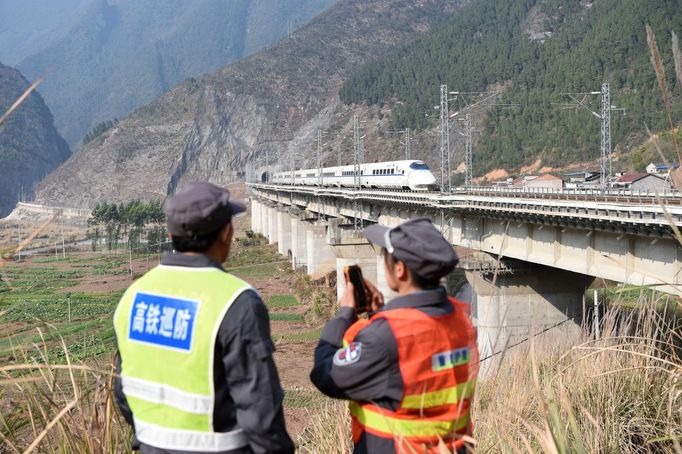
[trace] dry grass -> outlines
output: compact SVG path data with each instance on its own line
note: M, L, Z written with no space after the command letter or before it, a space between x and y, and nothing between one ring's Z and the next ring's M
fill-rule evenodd
M306 428L297 441L299 452L307 454L316 454L320 453L331 454L347 454L352 452L352 445L350 425L350 415L347 402L329 399L328 402L319 410L310 414L310 425Z
M99 454L110 453L130 453L130 431L127 425L117 413L112 397L113 369L110 365L101 368L80 363L72 363L65 343L61 342L64 358L51 358L45 343L15 350L16 362L0 367L0 452L25 453L36 452L49 453Z
M655 307L656 299L642 296L639 310L625 314L613 308L606 316L600 342L596 341L586 332L573 337L537 338L529 345L508 353L494 374L481 382L474 408L479 452L681 452L679 441L682 436L682 363L674 348L681 345L680 326L672 326Z
M597 342L585 331L572 337L547 335L536 338L530 343L507 352L487 377L480 380L473 408L478 453L583 453L602 452L607 453L682 452L682 361L675 348L682 346L680 324L671 326L665 314L656 310L655 305L660 300L643 296L640 309L625 315L614 308L605 316L601 341ZM345 403L331 401L313 420L299 441L302 452L344 454L351 452L349 441L349 417Z

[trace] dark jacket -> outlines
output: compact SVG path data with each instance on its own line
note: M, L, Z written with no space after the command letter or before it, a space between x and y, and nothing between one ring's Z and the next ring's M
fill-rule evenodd
M286 431L282 407L283 392L273 358L274 346L271 340L267 307L255 291L247 290L239 296L228 310L219 328L215 348L214 372L215 398L213 421L215 432L227 432L241 427L249 439L249 447L238 450L227 451L221 454L294 453L294 445ZM191 267L222 267L205 255L166 254L161 263L165 265ZM114 385L114 396L123 416L129 424L134 425L131 411L127 403L118 375L121 365L120 357L116 354L116 367L117 375ZM140 443L134 438L132 447L140 449L141 454L177 454L181 451L163 450Z
M357 361L349 364L336 364L333 360L335 353L342 347L344 334L348 327L358 319L351 308L341 308L334 319L330 320L325 326L315 352L314 367L310 376L311 380L319 390L330 397L360 401L369 401L387 409L396 410L399 406L403 396L403 382L399 367L396 339L385 319L377 319L358 333L354 341L362 344L361 356ZM452 313L453 308L443 288L412 293L394 299L380 310L385 311L402 308L415 308L433 317L443 316ZM375 453L395 453L394 441L365 433L355 448L354 454Z

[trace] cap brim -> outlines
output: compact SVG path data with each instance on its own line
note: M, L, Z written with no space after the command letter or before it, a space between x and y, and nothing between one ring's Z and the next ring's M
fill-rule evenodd
M246 210L246 205L240 202L234 201L228 201L229 204L232 212L232 216L237 216L244 213Z
M370 242L378 245L386 249L385 237L385 233L391 228L380 225L372 225L365 228L363 232L365 236Z

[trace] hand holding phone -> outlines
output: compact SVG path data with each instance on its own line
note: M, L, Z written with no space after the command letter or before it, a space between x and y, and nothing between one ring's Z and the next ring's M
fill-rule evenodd
M368 312L372 309L371 304L371 296L369 288L367 286L363 277L361 268L357 265L344 267L344 275L346 283L351 283L353 288L353 293L355 304L355 308L358 313Z

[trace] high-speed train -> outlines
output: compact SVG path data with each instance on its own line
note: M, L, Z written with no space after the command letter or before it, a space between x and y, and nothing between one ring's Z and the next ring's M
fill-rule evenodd
M360 165L360 187L365 188L392 189L408 189L420 191L432 190L435 186L436 179L425 163L418 160L402 160L364 164ZM355 167L351 165L321 168L322 176L320 180L318 169L307 169L292 171L275 172L271 181L276 184L318 186L355 187Z

